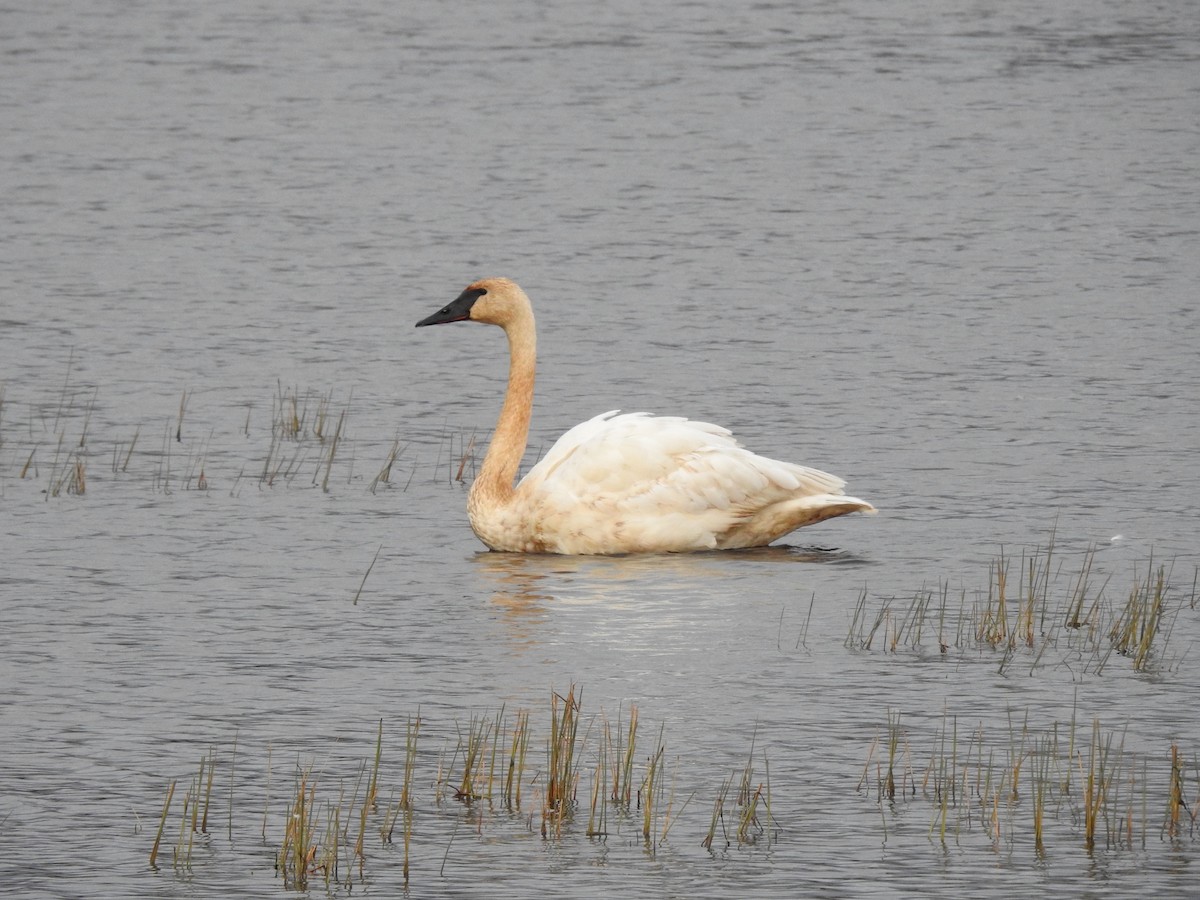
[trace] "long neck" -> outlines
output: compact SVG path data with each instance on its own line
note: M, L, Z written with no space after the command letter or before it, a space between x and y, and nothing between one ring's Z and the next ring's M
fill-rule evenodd
M479 474L472 487L471 494L494 503L508 501L514 492L513 484L525 450L532 411L536 363L536 334L532 314L513 321L505 329L510 349L510 367L507 391L497 424Z

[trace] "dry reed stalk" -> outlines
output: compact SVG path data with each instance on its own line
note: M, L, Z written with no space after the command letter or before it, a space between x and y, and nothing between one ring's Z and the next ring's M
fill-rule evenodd
M1044 819L1047 796L1051 783L1050 771L1053 758L1052 744L1049 737L1042 737L1035 745L1033 752L1033 761L1029 769L1031 806L1035 851L1040 856L1044 855Z
M749 843L756 840L767 828L758 818L758 808L760 803L768 808L769 782L759 782L755 787L754 778L754 755L758 728L756 723L751 739L751 744L747 759L741 773L736 802L738 813L738 821L735 833L739 844Z
M554 691L551 696L551 733L549 747L549 779L547 789L547 803L552 810L563 812L573 800L575 780L575 756L580 700L576 696L576 687L572 683L565 698ZM561 702L561 715L558 709Z
M375 553L373 558L366 571L352 601L352 605L357 605L359 598L367 580L375 564L382 549L383 544L380 544Z
M1110 630L1110 638L1118 653L1132 658L1135 671L1142 671L1148 667L1154 641L1160 630L1164 613L1168 584L1165 567L1160 565L1155 574L1151 558L1145 582L1140 583L1136 580L1123 610Z
M382 467L372 480L369 487L370 493L375 494L380 483L390 484L390 480L392 469L400 453L406 448L407 444L402 446L398 437L393 442Z
M201 780L206 780L204 794L203 808L200 825L200 833L207 833L208 818L214 777L216 748L212 747L207 758L202 758L200 768Z
M1182 833L1181 822L1183 813L1188 808L1184 796L1184 772L1182 762L1177 743L1172 742L1170 750L1171 765L1166 818L1164 824L1163 830L1167 837L1173 840L1178 839Z
M1088 766L1083 793L1084 809L1085 848L1089 853L1094 850L1097 825L1100 817L1106 808L1108 791L1112 776L1111 770L1108 764L1111 747L1111 734L1102 744L1099 719L1094 719Z
M23 480L26 478L30 468L34 466L34 461L37 447L35 446L30 452L25 462L20 471L19 478ZM37 477L37 471L35 467L35 477Z
M866 786L869 790L869 778L870 766L878 748L879 744L879 736L877 732L868 748L867 756L860 779L856 787L856 791L862 791Z
M406 746L404 776L401 798L404 811L403 872L404 882L408 883L410 867L410 850L413 825L414 804L412 798L412 783L415 771L417 744L421 721L419 709L415 721L410 719L406 726Z
M887 740L888 754L886 780L883 785L884 796L889 800L894 800L896 796L895 770L897 754L902 734L900 726L900 714L898 710L894 715L889 709L888 714L888 731Z
M462 483L464 480L464 472L469 462L474 467L474 448L476 440L476 436L472 432L469 442L461 454L457 471L454 477L454 481Z
M322 492L328 492L328 483L332 467L342 436L346 411L343 409L339 415L338 421L325 462L325 473L321 483ZM319 435L323 443L324 439ZM318 471L320 465L318 462Z
M161 841L170 807L176 787L176 781L172 780L168 786L161 815L159 824L150 854L149 861L151 868L156 868L156 861Z
M726 837L725 846L729 846L728 836L724 829L724 806L732 785L733 778L731 774L722 784L715 799L709 828L705 837L701 842L701 846L711 851L718 823L722 825L722 830Z
M94 387L92 396L85 411L84 419L81 430L80 438L77 447L82 450L86 445L87 435L94 409L95 403L98 393L98 387Z
M186 852L183 850L185 837L187 833L188 815L194 804L194 795L190 787L185 794L178 837L172 853L173 867L178 868L190 868L190 862L191 840L188 840Z
M267 821L270 802L270 791L272 771L272 744L268 740L267 751L267 772L264 801L262 826L261 833L262 840L266 842L266 835Z
M1083 608L1088 592L1088 585L1095 557L1096 549L1095 545L1091 545L1085 553L1082 565L1074 583L1064 619L1064 625L1071 629L1079 629L1084 625ZM1100 593L1104 592L1102 586Z
M469 803L482 798L477 788L477 781L481 779L480 768L487 749L487 738L490 731L488 720L484 717L472 716L469 723L465 744L460 730L458 744L455 751L455 757L462 751L463 765L462 776L458 787L455 791L455 799Z
M235 729L230 759L228 817L227 837L231 842L233 837L233 813L234 791L234 784L236 761L236 752L239 732Z
M182 442L182 423L185 415L188 393L186 389L182 392L177 419L177 425L175 433L175 440L178 444Z
M288 808L288 814L283 842L277 856L277 869L283 877L285 888L303 891L307 889L309 875L314 869L317 851L314 836L315 794L316 782L311 781L311 767L298 772L292 800Z

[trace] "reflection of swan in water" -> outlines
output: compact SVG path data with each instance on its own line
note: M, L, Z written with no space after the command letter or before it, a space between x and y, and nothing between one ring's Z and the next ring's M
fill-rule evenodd
M485 460L469 494L468 511L473 531L491 550L569 554L601 554L683 552L763 546L803 526L855 512L875 512L871 504L843 493L844 480L819 470L760 457L742 448L725 428L676 417L605 413L568 430L514 489L513 482L525 451L532 409L536 363L536 338L533 312L526 294L509 279L493 278L470 284L454 302L416 324L422 326L468 320L501 326L508 337L511 371L505 399Z
M696 634L696 619L738 618L750 595L760 591L773 602L778 588L785 587L781 603L809 601L804 590L793 594L798 576L777 569L781 564L862 566L867 560L843 552L775 546L734 552L610 557L477 552L472 560L481 584L479 593L487 595L509 647L520 655L558 652L554 649L580 639L592 646L610 645L626 653L639 646L654 654L670 646L677 652Z
M745 577L748 573L742 563L853 565L863 565L864 559L841 551L773 545L768 547L741 550L734 554L720 552L679 555L634 555L615 558L575 557L543 555L477 553L473 559L493 590L493 602L506 609L529 612L545 612L547 603L555 601L603 601L623 592L631 583L656 591L694 592L701 584L708 590L719 587L727 579Z

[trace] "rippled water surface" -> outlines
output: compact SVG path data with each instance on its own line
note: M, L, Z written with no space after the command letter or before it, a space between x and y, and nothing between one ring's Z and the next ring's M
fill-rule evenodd
M1189 894L1196 884L1200 678L1196 653L1200 418L1199 309L1200 14L1191 2L682 4L121 2L0 10L0 647L0 884L15 896L265 896L289 890L276 866L297 770L310 770L324 835L335 810L351 846L382 719L379 807L368 814L361 867L343 845L336 879L313 873L311 894L404 891L402 841L379 839L404 779L406 726L419 716L408 893L412 896L1013 896L1032 892ZM486 554L466 525L465 492L499 407L507 361L499 333L469 326L412 329L477 276L517 278L539 311L541 372L528 463L571 424L612 407L684 415L729 425L752 450L835 471L882 513L827 522L753 553L613 559ZM627 723L631 704L640 714L635 790L661 739L664 769L649 842L639 804L608 810L607 838L585 833L605 726ZM531 738L522 805L453 799L471 733L529 710ZM541 834L552 690L581 696L577 805L559 833ZM1115 644L1131 591L1151 601L1160 565L1167 583L1147 659ZM748 759L772 804L738 840L736 795ZM202 758L214 760L207 832L194 835L183 805ZM1095 847L1086 850L1089 774L1102 782ZM148 861L170 782L178 782L155 868ZM711 849L701 846L726 779L733 779ZM1187 804L1174 835L1166 828L1176 786ZM1004 635L997 637L998 574L1006 571ZM896 798L884 795L891 736Z

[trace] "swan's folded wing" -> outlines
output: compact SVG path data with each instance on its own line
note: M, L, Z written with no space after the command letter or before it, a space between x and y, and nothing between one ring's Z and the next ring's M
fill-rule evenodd
M827 473L758 456L741 447L726 428L679 417L659 417L641 413L618 415L615 410L590 419L566 432L522 482L521 491L542 495L543 502L605 507L612 513L659 515L666 513L711 513L720 511L732 518L785 496L841 492L844 481Z

